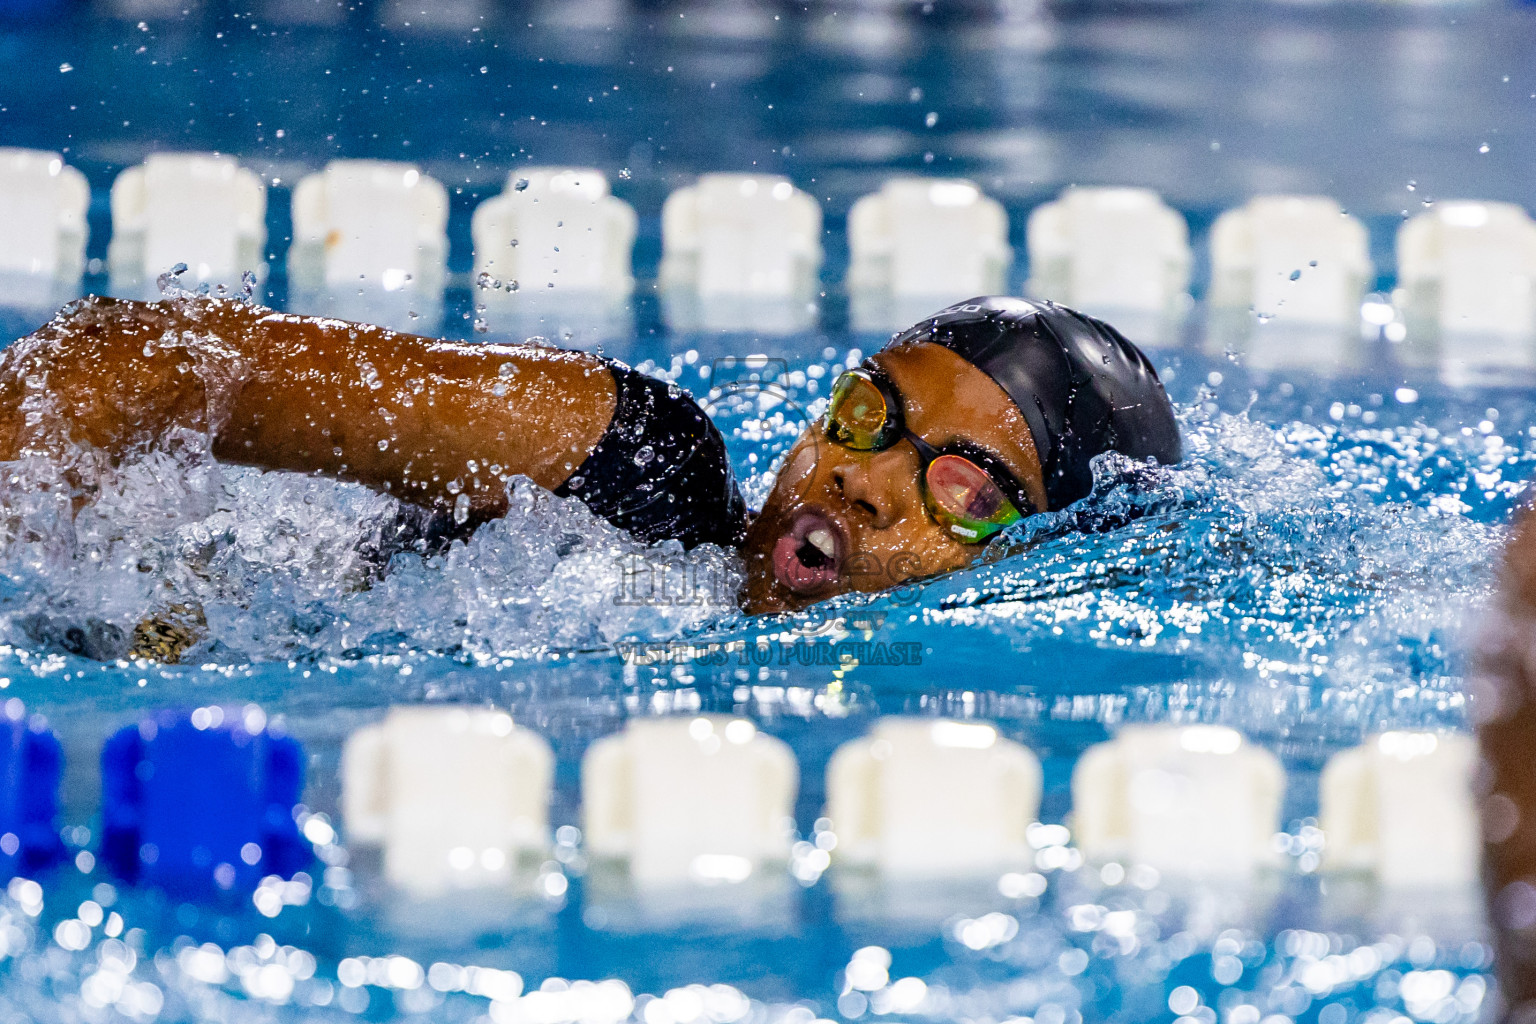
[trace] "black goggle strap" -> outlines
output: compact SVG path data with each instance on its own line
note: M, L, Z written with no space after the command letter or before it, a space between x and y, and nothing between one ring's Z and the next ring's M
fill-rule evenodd
M941 449L934 447L906 428L901 401L887 376L877 366L861 366L844 372L862 378L878 389L885 403L886 423L880 430L884 443L870 450L886 450L903 437L911 443L918 452L921 462L920 471L925 474L929 465L942 455L953 454L971 461L985 472L1014 506L1021 516L1028 517L1039 510L1008 468L992 453L978 446L962 442L947 444ZM828 429L832 426L829 418Z

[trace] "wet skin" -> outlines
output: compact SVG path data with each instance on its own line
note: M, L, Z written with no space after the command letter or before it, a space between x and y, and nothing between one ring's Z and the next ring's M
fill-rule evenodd
M1487 617L1474 676L1470 680L1472 716L1477 723L1482 756L1472 785L1480 808L1484 845L1483 874L1489 919L1494 931L1498 980L1507 1008L1502 1020L1525 1021L1536 1011L1536 824L1536 680L1536 514L1528 507L1517 519L1503 565L1500 600Z
M221 460L272 469L312 472L352 480L426 507L451 508L467 495L466 517L471 524L505 514L505 479L518 473L551 490L564 482L589 454L612 418L615 396L613 376L595 356L531 346L459 345L347 322L282 314L230 300L205 299L147 303L91 298L0 354L0 461L33 454L65 462L79 458L80 444L111 461L163 443L180 427L213 437L213 453Z
M924 504L918 452L905 439L884 451L860 452L832 443L819 422L808 428L787 456L762 513L752 522L744 549L749 574L742 607L751 614L796 609L844 592L882 590L909 580L964 568L977 558L985 546L960 542L930 516ZM950 350L926 342L884 350L866 361L886 373L898 396L908 429L937 449L960 440L990 450L1012 473L1039 509L1047 508L1043 476L1030 431L1020 411L990 377ZM836 550L830 556L808 545L814 539L825 548L829 533Z

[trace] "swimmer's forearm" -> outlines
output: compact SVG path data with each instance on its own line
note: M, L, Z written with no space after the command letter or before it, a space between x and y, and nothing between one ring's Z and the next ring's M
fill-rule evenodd
M322 472L348 478L422 503L451 503L463 492L478 514L497 514L504 503L503 477L521 473L550 488L562 483L606 429L613 405L612 379L600 359L524 347L452 345L343 322L284 316L230 302L134 303L107 301L86 304L16 344L0 360L0 458L13 459L27 452L62 456L71 444L86 444L116 458L160 441L178 426L212 433L219 457L267 468Z
M71 305L35 333L14 343L0 355L0 458L9 461L28 455L67 460L83 446L116 458L165 437L177 425L206 431L208 405L202 380L180 338L193 324L167 310L138 303L86 302Z
M395 334L376 328L272 315L262 319L253 334L280 341L279 349L262 355L262 368L242 390L228 425L220 430L215 452L226 459L345 477L422 503L451 503L465 493L478 513L496 514L504 509L504 478L519 473L550 489L559 485L579 466L607 426L613 407L613 379L602 362L591 356L518 346L465 346Z

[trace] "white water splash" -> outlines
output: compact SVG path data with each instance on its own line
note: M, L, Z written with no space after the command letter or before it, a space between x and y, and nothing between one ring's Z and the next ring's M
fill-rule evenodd
M135 626L151 618L201 616L207 621L199 642L183 660L260 661L409 649L450 651L474 658L535 655L552 650L598 647L629 636L667 637L695 627L724 609L708 600L665 602L635 585L634 568L660 566L675 576L712 582L710 593L727 602L739 586L742 571L735 553L708 546L684 553L675 542L648 547L592 514L575 499L561 499L521 478L509 482L510 512L439 554L395 553L385 568L378 555L403 511L399 501L357 485L288 473L270 473L217 463L190 437L115 469L99 466L88 498L49 460L33 460L0 466L0 610L9 641L26 647L50 646L107 660L124 655Z

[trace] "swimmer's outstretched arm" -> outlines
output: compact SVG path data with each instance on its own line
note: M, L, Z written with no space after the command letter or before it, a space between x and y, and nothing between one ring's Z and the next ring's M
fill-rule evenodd
M475 521L505 512L505 477L521 473L550 490L565 482L602 436L614 412L614 377L598 357L530 346L458 345L335 320L287 315L225 299L181 299L150 303L93 298L69 306L51 322L0 354L0 461L32 454L64 459L82 443L116 460L161 443L180 427L210 434L217 458L265 468L312 472L353 480L419 504L451 507L462 493Z

